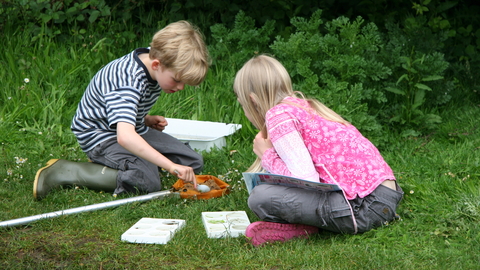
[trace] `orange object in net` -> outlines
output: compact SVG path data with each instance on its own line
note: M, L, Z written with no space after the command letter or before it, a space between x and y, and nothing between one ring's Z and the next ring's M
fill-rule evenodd
M210 191L202 193L194 189L192 183L186 183L180 178L172 187L175 192L179 192L181 198L188 199L207 199L220 197L230 192L229 185L221 180L214 176L208 175L196 175L197 184L204 184L210 187Z

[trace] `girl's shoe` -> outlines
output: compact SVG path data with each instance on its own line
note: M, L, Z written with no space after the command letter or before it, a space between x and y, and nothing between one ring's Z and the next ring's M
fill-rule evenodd
M319 231L318 227L300 224L288 224L269 222L259 221L250 224L247 228L245 233L246 237L250 238L251 243L255 246L261 245L265 243L269 243L279 241L283 242L293 238L308 238L310 234L316 233Z

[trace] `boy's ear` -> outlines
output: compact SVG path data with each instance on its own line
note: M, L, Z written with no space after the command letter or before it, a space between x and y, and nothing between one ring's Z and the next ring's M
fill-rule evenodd
M161 62L157 59L155 59L151 61L151 65L153 70L158 70L160 68L161 64Z

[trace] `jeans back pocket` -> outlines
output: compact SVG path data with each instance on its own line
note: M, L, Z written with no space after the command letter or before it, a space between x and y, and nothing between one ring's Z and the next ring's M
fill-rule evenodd
M383 202L379 201L372 201L368 207L369 211L368 210L367 216L370 220L370 227L366 229L368 230L385 225L389 222L393 220L395 216L395 212L393 208L387 204Z

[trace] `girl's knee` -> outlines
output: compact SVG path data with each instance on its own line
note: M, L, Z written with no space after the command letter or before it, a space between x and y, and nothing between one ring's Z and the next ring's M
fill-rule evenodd
M250 209L266 208L265 207L265 205L269 203L270 199L270 197L267 193L265 189L266 189L266 185L259 185L254 188L248 198L248 205Z

